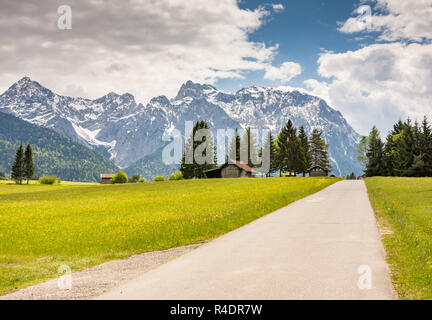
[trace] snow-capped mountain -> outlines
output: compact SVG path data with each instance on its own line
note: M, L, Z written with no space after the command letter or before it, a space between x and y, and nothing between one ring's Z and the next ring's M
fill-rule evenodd
M327 141L335 173L342 174L362 171L356 159L355 148L359 136L346 121L341 113L328 106L324 100L296 91L287 92L270 88L261 88L253 87L242 89L235 93L225 93L210 85L194 83L189 81L182 85L176 97L172 99L162 96L151 99L147 105L137 104L133 96L127 93L122 95L111 93L94 100L75 98L58 95L25 76L0 96L0 111L12 114L29 122L52 129L74 140L85 144L106 154L120 167L126 167L159 149L166 143L161 138L166 129L178 128L183 133L185 121L206 120L213 129L240 128L269 128L276 135L290 118L296 126L304 125L308 132L315 128L322 130Z

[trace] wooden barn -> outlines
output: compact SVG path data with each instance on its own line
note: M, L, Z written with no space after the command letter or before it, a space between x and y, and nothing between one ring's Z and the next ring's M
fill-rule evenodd
M238 161L233 162L228 162L218 168L208 170L204 172L206 178L235 178L250 177L254 177L254 174L252 168L246 164Z
M309 171L309 176L312 177L327 177L329 173L329 172L325 170L321 167L319 166L313 166Z
M109 184L111 183L111 179L116 175L114 174L101 174L100 177L101 178L100 183L105 184Z

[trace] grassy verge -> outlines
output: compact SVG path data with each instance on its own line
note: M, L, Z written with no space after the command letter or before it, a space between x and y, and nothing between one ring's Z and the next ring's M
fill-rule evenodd
M386 248L388 259L392 272L392 276L395 287L401 299L432 299L432 178L385 178L377 177L365 179L370 199L381 228L388 231L383 235L383 241Z
M223 234L301 198L325 188L338 180L330 178L277 178L257 179L219 179L119 185L26 185L21 186L0 184L0 294L55 276L60 265L68 265L74 271L110 260L125 257L136 253L169 248L194 243Z

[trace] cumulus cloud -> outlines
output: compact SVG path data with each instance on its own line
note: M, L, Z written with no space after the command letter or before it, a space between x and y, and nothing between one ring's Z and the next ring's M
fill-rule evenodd
M285 8L283 4L272 4L272 8L276 11L274 12L280 12L284 11Z
M357 50L339 53L325 52L320 55L318 62L318 75L328 79L327 81L308 80L304 83L311 93L321 96L332 105L341 110L353 127L363 134L367 134L373 124L377 125L384 135L388 132L394 122L401 118L410 117L420 121L425 114L432 118L432 47L430 41L432 37L432 0L418 0L414 1L394 0L371 0L360 2L360 6L354 12L354 16L339 25L339 31L346 33L353 33L367 31L377 32L376 43ZM373 6L372 10L367 9L368 5Z
M295 77L301 74L302 73L302 69L300 64L293 62L283 62L279 68L274 66L270 65L266 68L266 71L264 77L266 79L274 81L279 81L283 83L288 82Z
M388 41L406 40L421 41L432 38L432 0L417 0L413 1L399 0L372 0L371 3L374 7L373 10L368 9L369 5L362 5L354 11L355 17L351 17L343 23L340 24L339 31L346 33L352 33L364 31L375 31L381 33L379 40Z
M279 47L249 40L249 35L262 26L266 17L273 12L280 11L283 6L261 6L254 10L240 9L236 0L190 0L186 1L168 0L114 0L110 1L90 0L71 0L67 2L72 9L72 30L58 30L57 23L60 16L56 10L65 1L49 0L36 3L32 1L3 0L0 15L0 67L2 71L0 86L3 90L20 77L27 75L62 94L85 92L91 97L97 97L111 91L133 93L141 103L159 94L175 95L181 83L189 79L201 82L213 83L222 78L242 78L245 71L267 70Z
M409 116L419 120L426 114L432 119L432 60L432 44L420 44L416 43L406 44L395 42L396 43L377 44L371 45L355 51L350 51L343 53L323 53L318 60L319 66L318 73L323 77L332 79L328 82L310 79L304 82L311 93L320 96L342 111L352 125L363 134L367 133L374 123L386 134L396 120Z

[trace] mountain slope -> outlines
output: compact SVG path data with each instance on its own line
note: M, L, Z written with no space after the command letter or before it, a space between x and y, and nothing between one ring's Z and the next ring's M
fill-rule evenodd
M63 180L76 181L98 181L100 173L107 172L116 172L118 169L113 163L97 152L90 149L78 143L73 142L52 130L44 128L34 125L10 115L0 112L0 172L9 173L13 162L15 152L21 142L24 145L31 143L34 152L35 174L38 176L49 174L55 175L59 177Z
M225 93L210 85L194 83L189 81L182 85L176 97L169 99L164 96L155 97L145 105L137 104L133 96L127 93L122 95L110 93L98 99L93 100L60 96L45 88L38 83L27 78L23 78L13 85L0 96L0 111L12 114L31 123L50 128L73 140L84 144L103 153L122 169L132 165L136 166L137 161L157 151L167 143L161 139L166 130L177 129L184 133L185 121L207 120L212 129L259 128L270 128L276 136L290 118L297 127L303 125L309 133L315 128L322 130L329 147L332 165L336 174L361 173L361 168L356 158L355 149L359 136L346 121L340 112L333 109L322 99L295 91L288 92L270 88L261 88L253 87L242 89L235 93Z
M147 181L152 180L155 176L162 175L168 178L171 174L179 171L179 165L169 165L165 164L161 161L162 157L162 149L164 148L160 148L153 153L137 161L125 169L125 173L130 177L135 174L139 174L141 178L144 177Z

